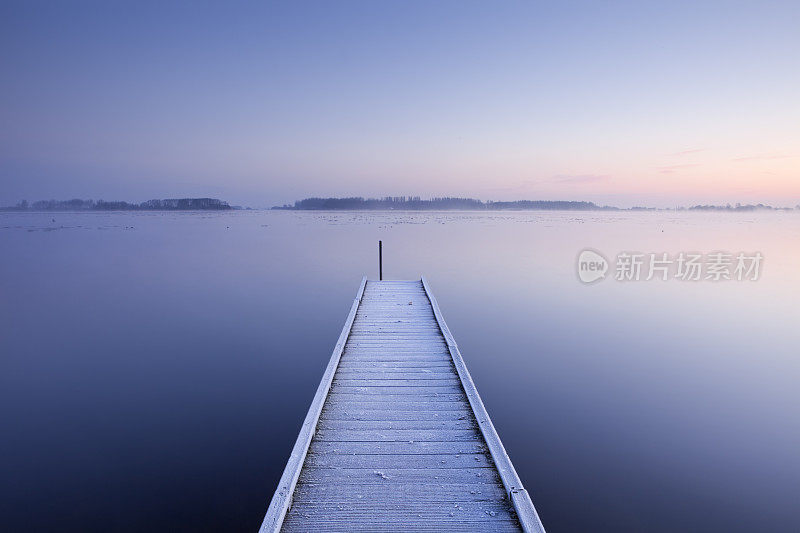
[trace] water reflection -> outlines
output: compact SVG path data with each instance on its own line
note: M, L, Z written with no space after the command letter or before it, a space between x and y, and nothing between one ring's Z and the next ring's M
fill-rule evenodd
M800 523L794 500L800 489L800 403L796 295L800 286L800 217L792 213L748 214L643 213L310 213L239 212L223 214L154 213L0 214L0 391L5 433L0 445L0 507L10 530L254 530L261 520L363 274L377 271L377 239L384 241L384 274L391 278L428 277L506 447L550 531L797 531ZM760 251L765 257L762 278L756 283L603 282L587 287L576 280L575 257L586 246L605 252Z

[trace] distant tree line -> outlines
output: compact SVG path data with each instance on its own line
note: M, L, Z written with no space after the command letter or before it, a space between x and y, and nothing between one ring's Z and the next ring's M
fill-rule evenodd
M771 206L759 203L755 205L750 204L744 205L738 203L731 207L731 203L725 206L709 205L698 205L688 208L689 210L704 211L742 211L746 212L750 211L769 210L791 210L791 208L775 208ZM794 209L800 209L800 205L799 205Z
M1 208L7 211L110 211L157 210L228 210L233 209L227 202L212 198L184 198L182 199L160 199L149 200L138 204L121 201L87 200L78 199L66 200L47 200L37 201L29 204L25 199L13 207Z
M296 201L291 205L276 206L271 209L286 210L492 210L565 210L588 211L653 211L665 209L638 206L629 208L621 208L610 206L599 206L592 202L580 201L521 200L513 201L483 201L471 198L447 197L436 197L424 200L417 196L399 196L397 197L369 198L357 197L335 198L324 198L314 197ZM789 211L793 208L772 207L764 204L744 205L738 203L734 206L698 205L687 208L681 207L666 209L680 211L688 210L707 211L745 211L774 210ZM800 204L793 209L800 210Z
M276 206L272 209L303 210L479 210L610 210L618 209L611 207L601 207L591 202L575 201L532 201L528 200L504 202L484 202L478 199L453 197L436 197L424 200L417 196L400 196L398 197L370 198L366 199L362 197L332 198L308 198L296 201L293 205Z
M541 201L519 200L521 201L497 202L489 201L484 204L486 209L495 210L513 209L532 210L616 210L619 208L608 206L598 206L592 202L580 201Z

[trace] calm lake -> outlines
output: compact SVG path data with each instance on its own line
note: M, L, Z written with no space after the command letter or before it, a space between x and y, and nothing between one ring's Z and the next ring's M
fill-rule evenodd
M3 531L257 531L363 275L377 277L377 240L383 239L385 279L428 279L496 427L549 532L800 531L800 308L800 213L717 213L661 212L387 213L238 211L226 213L0 213L0 513ZM616 281L613 266L605 279L590 285L579 282L575 259L587 247L613 261L620 252L763 254L758 281Z

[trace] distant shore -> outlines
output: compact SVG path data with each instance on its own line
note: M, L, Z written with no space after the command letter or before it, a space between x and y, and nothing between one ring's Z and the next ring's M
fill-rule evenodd
M39 212L44 211L48 212L53 211L183 211L206 210L216 211L237 209L224 201L212 198L183 198L181 199L171 199L151 200L137 204L121 201L86 200L76 199L63 201L53 200L47 200L37 201L30 204L26 201L19 202L16 206L0 208L0 211L25 212L23 211Z
M584 201L521 200L515 201L483 201L471 198L457 198L451 197L433 198L424 200L419 197L389 197L379 198L348 197L344 198L308 198L296 201L293 205L288 204L272 207L273 210L294 210L305 211L309 210L374 211L401 210L420 211L462 210L477 211L530 210L607 211L722 211L740 212L761 211L791 211L800 210L800 204L794 208L786 207L774 207L764 204L704 205L670 208L638 207L622 208L611 206L599 206L592 202Z
M688 207L679 207L662 208L638 206L624 208L597 204L587 201L547 200L486 201L470 198L444 197L425 199L418 197L400 197L366 198L361 197L323 198L312 197L268 209L275 210L302 211L613 211L708 211L731 212L780 211L800 211L800 205L793 207L775 207L761 203L757 204L696 205ZM231 205L225 201L213 198L181 198L177 199L156 199L138 203L115 201L73 199L69 200L42 200L29 203L24 200L13 206L0 207L0 212L96 212L119 211L221 211L251 209Z

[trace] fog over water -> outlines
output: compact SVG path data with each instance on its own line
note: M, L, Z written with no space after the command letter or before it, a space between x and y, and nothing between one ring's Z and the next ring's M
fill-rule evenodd
M255 531L260 524L363 275L377 276L377 240L383 239L385 278L428 279L497 429L549 532L615 531L800 531L800 391L800 312L800 216L796 213L576 212L238 212L0 213L0 418L0 514L7 531ZM615 281L613 270L599 283L584 286L576 275L576 257L588 247L613 260L618 253L761 252L764 258L759 281Z

